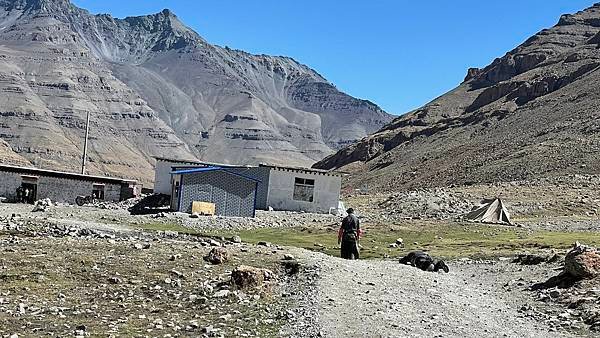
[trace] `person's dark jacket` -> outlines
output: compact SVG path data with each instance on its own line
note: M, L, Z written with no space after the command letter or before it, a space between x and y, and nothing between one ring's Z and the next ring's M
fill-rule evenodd
M350 238L354 237L355 242L360 239L361 232L360 227L360 222L358 218L354 214L350 214L343 219L338 235L338 241L340 242L346 238L347 235Z
M434 259L426 253L421 251L413 251L406 256L400 259L400 264L409 264L420 269L424 271L430 271L437 272L441 270L447 273L449 272L449 268L444 261Z

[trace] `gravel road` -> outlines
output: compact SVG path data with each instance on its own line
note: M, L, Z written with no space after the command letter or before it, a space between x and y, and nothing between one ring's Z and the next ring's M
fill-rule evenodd
M518 313L516 303L509 301L499 294L503 291L492 283L477 283L478 278L469 268L461 267L447 274L428 273L393 261L347 261L305 251L297 251L305 260L320 267L320 277L317 282L314 304L319 310L319 328L321 336L328 337L567 337L562 334L551 332L545 327Z

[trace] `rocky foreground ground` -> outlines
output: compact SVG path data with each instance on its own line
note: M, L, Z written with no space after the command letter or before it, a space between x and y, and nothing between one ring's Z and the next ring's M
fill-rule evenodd
M465 337L540 337L595 336L600 325L599 307L600 295L597 279L587 279L567 285L539 285L561 274L567 249L531 248L530 253L516 260L511 256L486 259L454 258L449 262L450 274L427 273L398 263L395 258L347 261L316 252L273 244L252 242L229 234L248 229L299 227L309 228L334 227L340 221L338 216L296 213L262 212L253 220L214 218L193 219L186 215L169 213L133 217L125 210L127 205L100 205L93 207L50 205L35 213L32 206L0 204L0 337L56 336L211 337ZM472 187L466 192L457 188L406 193L402 199L388 196L354 196L346 202L359 208L368 228L378 223L411 224L395 212L427 205L423 214L415 217L450 221L470 203L475 203L480 188ZM558 225L585 222L590 228L573 228L583 234L597 231L597 219L582 218L596 200L593 190L582 204L576 192L557 189L568 196L553 204L538 202L549 216L536 218L539 207L515 208L521 227L542 227L552 221ZM513 198L531 185L515 184L517 193L507 194L508 203L524 203ZM202 237L197 230L225 231L227 236ZM246 269L256 272L251 278L238 276ZM565 220L559 215L568 213L578 215ZM427 210L442 210L445 214L428 214Z

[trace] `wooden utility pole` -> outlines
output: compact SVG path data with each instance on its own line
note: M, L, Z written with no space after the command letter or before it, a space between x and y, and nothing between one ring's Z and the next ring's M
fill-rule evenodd
M86 174L86 168L87 152L88 144L89 132L90 116L90 112L87 112L86 127L83 156L82 163L82 167L81 174L84 175Z

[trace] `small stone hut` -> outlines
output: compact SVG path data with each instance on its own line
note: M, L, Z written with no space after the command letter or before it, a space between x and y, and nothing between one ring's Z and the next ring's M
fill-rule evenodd
M4 197L11 201L17 201L17 190L27 191L25 202L33 204L37 200L48 198L53 201L74 204L77 196L94 196L98 199L117 202L139 195L141 191L141 186L136 181L117 178L104 177L41 169L6 165L0 165L0 197Z

